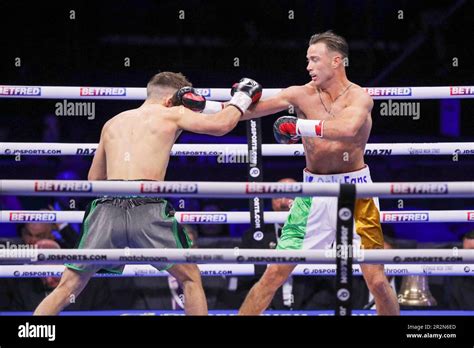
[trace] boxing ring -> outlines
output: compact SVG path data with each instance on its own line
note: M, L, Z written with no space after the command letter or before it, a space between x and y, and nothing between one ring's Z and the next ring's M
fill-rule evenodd
M12 248L0 250L0 277L13 278L29 278L61 275L66 261L79 261L83 263L127 264L122 275L96 274L95 277L152 277L167 276L148 264L153 261L180 263L198 263L202 276L244 276L255 275L255 264L282 263L299 263L292 275L311 276L332 276L336 274L335 257L330 250L308 250L290 251L258 249L201 249L169 250L143 249L63 250L37 249L21 250ZM321 196L337 197L341 192L341 183L206 182L181 181L177 182L128 182L39 180L0 180L0 194L24 196L80 196L84 197L136 195L154 197L231 198ZM359 263L384 263L386 275L419 275L474 276L474 250L450 249L403 249L354 251L352 273L357 276L362 275ZM462 182L354 183L357 197L402 198L474 198L474 181ZM0 86L0 98L115 100L140 100L146 97L146 88L108 87ZM365 156L387 155L474 155L474 143L470 142L440 143L366 144ZM442 87L410 87L364 88L375 99L429 99L474 98L474 86L446 86ZM0 143L0 155L11 156L21 155L34 156L92 156L98 144L34 143ZM380 211L381 223L409 223L474 222L474 210ZM43 223L81 222L85 213L81 211L28 211L4 210L0 213L0 223L36 222ZM177 211L175 217L179 223L208 224L242 224L251 222L250 212L213 212ZM248 153L248 144L174 144L171 156L213 156ZM262 156L304 156L303 145L262 144ZM131 311L63 312L62 315L184 315L182 311ZM201 88L197 91L210 100L229 100L229 89ZM333 315L334 311L267 311L264 315L286 315L317 316ZM474 315L474 311L402 311L400 315ZM289 213L283 212L264 212L265 223L283 223ZM235 315L237 311L210 311L210 315ZM282 89L264 89L263 98L276 94ZM374 315L374 310L353 311L353 315ZM0 312L0 315L28 315L30 312Z

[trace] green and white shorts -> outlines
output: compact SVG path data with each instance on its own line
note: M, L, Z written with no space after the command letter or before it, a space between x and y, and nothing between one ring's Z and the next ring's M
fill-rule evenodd
M318 249L329 249L334 247L336 238L337 211L338 201L337 197L297 197L294 201L277 246L279 250ZM383 249L383 236L380 221L380 216L378 198L365 198L363 199L356 199L354 215L354 236L353 245L367 249ZM316 175L304 169L304 182L317 183L371 183L370 171L367 165L363 169L353 172L329 175Z

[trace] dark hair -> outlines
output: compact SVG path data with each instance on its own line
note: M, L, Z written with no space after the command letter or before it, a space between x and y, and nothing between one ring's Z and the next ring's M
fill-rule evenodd
M470 230L472 231L466 233L466 234L463 235L462 240L469 239L474 239L474 230Z
M16 232L18 236L18 237L22 238L22 235L25 229L26 224L17 224L16 228Z
M344 59L348 57L349 50L347 42L343 37L336 34L331 31L326 31L326 32L314 34L310 39L309 44L310 46L319 42L324 42L329 50L338 52L342 54Z
M178 90L184 87L188 86L192 86L192 83L188 81L186 77L182 73L166 72L160 72L152 77L149 81L147 85L147 98L151 95L156 87L166 87Z

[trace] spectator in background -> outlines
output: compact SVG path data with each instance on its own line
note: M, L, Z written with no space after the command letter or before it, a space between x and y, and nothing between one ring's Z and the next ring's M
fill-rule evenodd
M63 248L69 249L70 248L74 248L79 238L78 234L68 225L53 223L28 223L24 224L19 224L17 227L18 235L24 244L32 245L36 244L38 240L45 239L54 240ZM53 231L58 232L58 237L54 237Z
M42 240L38 240L35 244L37 248L42 249L61 249L60 245L55 241L50 239L40 239ZM59 284L60 278L58 277L47 277L45 278L40 278L44 286L44 287L48 293L58 286Z
M229 237L229 233L227 225L221 224L200 224L198 229L199 231L199 238L214 237ZM202 211L207 212L215 212L213 211L219 212L223 210L217 203L211 202L206 202L202 208Z
M50 293L58 286L60 278L56 277L47 277L43 278L11 278L6 280L5 287L2 296L6 296L0 302L4 304L2 309L13 311L33 311L46 296ZM76 299L71 299L72 304L66 309L70 311L87 310L102 310L111 309L108 304L112 296L107 285L108 279L92 279L91 284L84 291L86 295ZM35 240L33 244L38 248L51 249L60 249L60 245L50 238ZM45 232L44 236L49 236ZM33 242L31 238L28 241Z
M445 290L446 288L445 296L450 310L474 310L474 277L471 275L464 276L445 276ZM474 229L464 235L462 241L462 245L463 249L467 249L474 250ZM466 266L465 271L468 272L474 272L474 270Z

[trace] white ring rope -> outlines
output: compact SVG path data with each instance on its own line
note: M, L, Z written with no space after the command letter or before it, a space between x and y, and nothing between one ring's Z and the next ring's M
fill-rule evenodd
M365 155L373 156L374 155L440 155L474 155L474 142L448 142L444 143L379 143L367 144L365 150ZM89 156L94 154L97 148L98 144L94 143L54 143L0 142L0 155L24 155L55 156L78 155ZM239 157L248 155L248 148L247 144L176 144L172 147L171 156L216 156L223 155L229 157L228 161L231 163L231 156ZM304 156L304 149L302 144L262 144L262 156Z
M146 97L146 88L124 87L102 87L58 86L34 86L0 85L0 98L25 98L48 99L97 99L124 100L144 100ZM474 86L432 86L430 87L370 87L364 89L375 99L431 99L474 98ZM222 101L231 99L230 88L197 88L198 92L209 100L218 100ZM283 89L279 88L265 88L263 91L263 98L275 95Z
M116 181L38 180L0 180L0 195L81 196L97 196L102 195L125 196L131 195L169 197L187 197L238 198L261 197L265 198L276 197L317 196L339 196L340 184L334 183L289 183L267 182L258 183L240 182L187 182L131 181L124 182ZM426 197L437 198L474 197L474 182L413 182L411 183L366 183L356 184L357 197L367 197L396 198L400 197L411 198L422 198Z
M347 255L352 252L354 264L361 263L374 263L393 264L406 263L410 264L429 263L474 263L474 250L460 249L456 248L450 249L402 249L368 250L353 248L345 251L332 249L320 250L279 250L257 249L136 249L129 248L119 249L38 249L27 246L23 248L11 246L6 249L0 249L0 263L5 264L33 263L52 264L62 264L66 262L100 264L144 264L157 263L161 264L176 263L234 263L243 264L247 263L258 264L278 263L301 264L315 263L320 264L335 264L337 252Z
M407 265L385 265L385 274L390 275L400 276L413 275L447 276L474 276L474 264L447 264L425 265ZM61 265L0 265L0 278L30 278L53 277L60 277L64 271L65 267ZM255 276L255 269L254 265L248 264L241 265L237 264L207 264L203 265L198 265L202 276ZM168 276L168 273L158 270L150 265L126 265L122 274L106 273L96 273L93 277L161 277ZM336 275L336 265L322 265L308 264L306 265L298 265L292 273L292 275L299 276L332 276ZM353 265L353 275L361 277L362 273L359 265Z
M474 222L474 210L447 210L425 211L380 211L380 219L382 223L429 223L452 222ZM32 211L10 210L4 210L0 212L0 223L82 223L84 215L84 211L48 211L40 210ZM175 215L177 222L185 224L250 224L250 212L220 211L177 211ZM284 223L289 213L287 212L278 212L268 211L264 213L265 223Z

